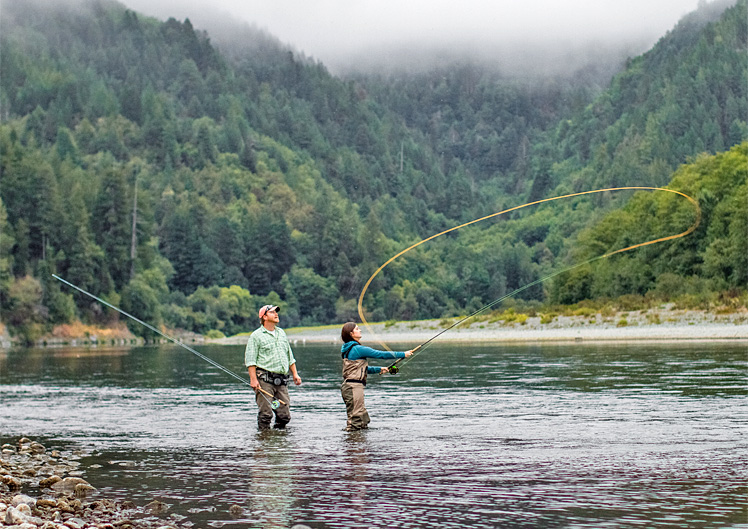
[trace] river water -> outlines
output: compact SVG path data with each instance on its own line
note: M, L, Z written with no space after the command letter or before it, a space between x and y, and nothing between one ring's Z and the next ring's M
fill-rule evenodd
M368 432L345 433L345 409L339 393L339 346L296 346L295 351L303 385L291 388L293 420L285 431L257 432L255 404L249 388L182 348L171 345L117 349L26 349L0 353L0 442L14 442L26 435L50 447L84 449L85 478L107 497L132 500L142 506L156 498L170 505L170 512L194 527L289 527L301 523L316 528L538 527L545 528L666 527L747 527L748 472L748 366L745 341L710 344L514 345L435 344L407 364L398 376L372 377L365 396L372 423ZM198 351L242 375L243 347L205 346ZM229 513L232 504L243 508L239 515Z

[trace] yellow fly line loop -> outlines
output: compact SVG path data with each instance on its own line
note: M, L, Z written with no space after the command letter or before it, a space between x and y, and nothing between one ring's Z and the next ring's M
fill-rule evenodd
M696 217L692 225L683 232L633 245L607 253L589 260L588 262L609 257L613 255L654 244L683 237L693 232L699 225L701 218L701 211L697 201L685 193L667 188L644 186L625 186L593 190L563 195L531 202L517 206L476 219L440 232L418 242L401 251L389 259L376 270L364 285L358 300L358 313L362 323L372 335L377 336L371 329L364 315L363 304L364 297L371 283L381 271L391 263L406 253L425 243L438 237L476 223L527 207L553 201L586 195L607 192L628 190L643 191L663 191L679 195L690 201L695 208ZM376 341L386 349L390 349L377 337ZM555 273L547 276L545 280L559 274Z

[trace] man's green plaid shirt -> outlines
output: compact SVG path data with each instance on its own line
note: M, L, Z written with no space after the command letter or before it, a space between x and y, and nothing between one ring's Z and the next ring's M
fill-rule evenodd
M289 366L296 362L285 332L280 328L276 326L274 334L268 331L264 327L260 327L251 334L245 350L245 367L254 366L261 369L275 373L288 374L289 370Z

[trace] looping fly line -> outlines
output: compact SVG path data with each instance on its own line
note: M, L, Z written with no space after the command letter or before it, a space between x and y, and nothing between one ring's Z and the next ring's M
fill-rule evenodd
M530 287L543 282L551 278L589 263L638 248L683 237L693 232L699 225L701 218L701 210L696 200L682 192L666 188L643 186L629 186L600 189L563 195L531 202L488 215L448 229L417 242L393 256L378 268L366 282L358 299L358 313L362 323L372 335L376 337L376 333L371 329L364 315L363 304L364 297L369 287L378 274L391 263L408 252L425 243L438 237L470 225L514 211L538 204L569 198L592 194L615 191L632 190L663 191L679 195L687 199L695 207L696 217L692 225L684 232L636 244L595 257L551 274L517 289L488 304L456 322L417 347L421 353L427 345L440 335L502 301ZM376 338L374 339L386 349L390 350L384 342ZM415 352L407 361L411 360L416 356Z

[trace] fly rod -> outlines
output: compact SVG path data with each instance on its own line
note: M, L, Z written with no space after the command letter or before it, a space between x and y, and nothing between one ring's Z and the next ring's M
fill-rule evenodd
M202 354L175 338L161 331L155 327L130 314L106 301L54 274L51 274L54 278L95 300L142 325L155 333L180 346L224 372L243 383L251 387L251 383L247 380L208 357ZM278 400L269 401L265 395L262 396L270 403L272 408L276 410L279 406L278 403L286 404ZM263 388L258 388L264 393L268 393L261 389Z

